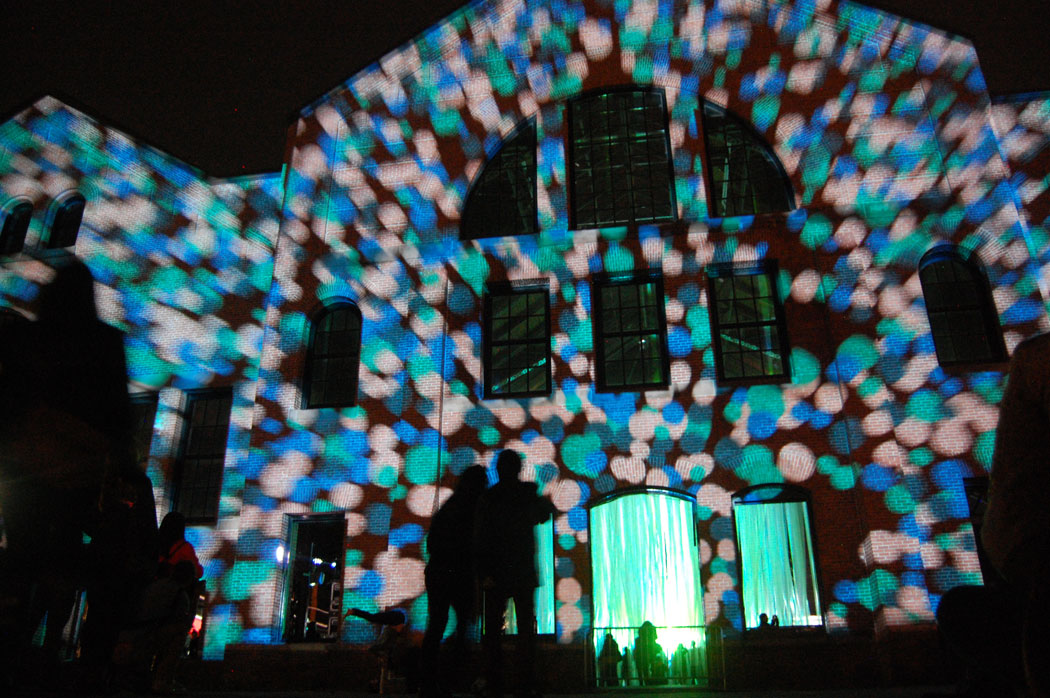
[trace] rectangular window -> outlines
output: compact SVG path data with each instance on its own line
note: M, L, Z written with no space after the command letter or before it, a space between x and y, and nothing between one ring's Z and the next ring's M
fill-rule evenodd
M708 269L710 306L709 310L715 347L717 375L720 380L766 380L787 378L790 374L786 325L776 286L777 271L775 264L768 263L763 265L744 268L732 265L719 265Z
M189 396L177 470L174 509L185 515L188 523L213 523L217 520L232 402L232 391L228 388L191 393Z
M640 89L636 90L616 90L579 97L570 102L570 182L572 206L572 227L591 228L674 220L675 210L672 187L673 183L665 97L661 90Z
M598 389L602 391L624 391L666 387L669 382L669 364L667 348L662 279L657 276L643 275L619 279L601 279L596 282L593 298Z
M771 622L775 615L781 626L822 626L822 614L808 506L805 501L789 502L759 502L734 505L733 512L739 549L745 628L759 628L762 624L761 615Z
M542 396L551 394L552 376L551 372L549 291L545 288L515 289L506 287L497 289L490 289L485 298L484 377L486 398L505 397Z
M130 397L132 438L136 451L136 457L140 460L149 456L158 402L158 394L153 392L135 394Z

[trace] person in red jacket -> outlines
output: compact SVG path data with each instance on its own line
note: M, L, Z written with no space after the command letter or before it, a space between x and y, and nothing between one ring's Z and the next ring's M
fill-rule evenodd
M157 577L166 577L170 575L176 564L182 561L188 561L192 563L198 580L203 576L203 570L192 544L185 540L185 516L178 512L170 512L164 518L160 526L158 534L159 565Z

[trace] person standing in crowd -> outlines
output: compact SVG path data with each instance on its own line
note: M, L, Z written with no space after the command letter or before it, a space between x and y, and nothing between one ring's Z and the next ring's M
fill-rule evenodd
M535 484L518 480L522 464L521 456L513 450L505 449L498 456L496 466L499 482L480 496L475 527L475 555L478 576L485 596L485 630L483 641L486 663L486 683L484 693L490 696L501 696L503 688L501 639L504 612L509 598L514 600L518 623L518 670L522 694L537 694L534 676L535 645L534 594L538 579L535 563L534 527L550 518L555 509L549 500L539 495Z
M984 514L980 532L984 550L997 575L982 586L958 586L944 595L937 610L937 622L946 645L968 673L967 696L1013 695L1013 685L1025 682L1032 696L1050 696L1050 641L1043 625L1050 612L1050 509L1044 501L1050 482L1050 333L1028 339L1015 348L1001 405L994 450L987 509Z
M7 598L12 600L10 616L4 621L16 631L4 634L5 647L0 648L0 661L9 662L3 674L8 683L36 627L30 601L35 589L53 590L55 603L47 608L59 624L60 609L68 608L69 575L76 575L81 548L80 533L94 527L106 488L103 483L128 467L132 468L130 410L122 333L98 320L91 271L75 258L58 264L53 281L41 290L37 322L10 329L0 349L0 498L9 546L0 575ZM145 504L152 508L152 489ZM91 651L90 640L85 639L85 652Z
M450 605L456 615L456 627L454 639L455 658L452 669L457 672L462 666L466 648L467 632L475 617L476 586L473 565L472 536L463 534L473 529L478 502L486 486L486 474L481 466L470 466L460 477L454 492L435 514L427 535L428 562L425 569L425 581L428 598L428 617L426 631L423 638L421 666L422 680L421 695L425 698L451 695L448 686L451 682L440 677L438 657L441 643L448 620Z
M185 538L185 516L178 512L172 511L165 515L158 532L158 548L159 552L157 578L168 577L178 563L184 561L190 562L195 573L195 579L199 580L203 575L203 568L200 563L194 547Z

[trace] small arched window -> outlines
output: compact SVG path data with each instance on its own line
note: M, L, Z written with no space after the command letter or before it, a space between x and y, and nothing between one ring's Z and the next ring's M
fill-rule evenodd
M808 492L801 487L779 484L764 484L747 488L733 495L733 518L737 540L745 629L763 627L761 616L766 615L767 621L776 616L780 626L819 626L823 624Z
M924 255L919 264L919 276L933 340L939 363L944 366L1005 361L1006 355L997 313L987 279L978 265L960 255L954 247L943 246L932 249Z
M33 208L32 204L26 201L20 201L11 206L4 212L2 230L0 234L0 255L14 255L23 249L25 239L31 219Z
M67 197L60 202L54 214L47 243L47 248L56 249L70 247L75 245L83 215L86 201L81 194L74 194Z
M310 335L304 378L304 408L310 408L350 406L356 404L361 340L362 316L357 306L349 302L341 302L324 307L313 319Z
M570 160L569 165L570 193L572 204L570 225L576 229L671 221L675 219L671 154L665 97L662 89L615 89L582 96L570 101Z
M716 217L751 215L789 210L794 207L793 189L782 164L771 148L749 123L719 106L704 102L703 118L711 196L709 200L711 214Z
M461 240L535 233L537 228L536 185L536 127L534 121L529 120L508 137L480 171L466 199L460 233Z

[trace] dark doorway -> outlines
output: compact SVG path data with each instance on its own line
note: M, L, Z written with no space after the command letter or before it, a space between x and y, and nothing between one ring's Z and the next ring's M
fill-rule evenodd
M335 641L340 637L341 619L344 543L346 528L344 515L340 513L308 516L290 516L287 543L288 559L285 584L285 605L283 639L287 642Z

